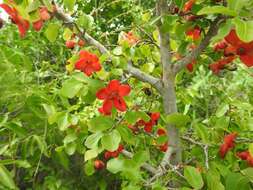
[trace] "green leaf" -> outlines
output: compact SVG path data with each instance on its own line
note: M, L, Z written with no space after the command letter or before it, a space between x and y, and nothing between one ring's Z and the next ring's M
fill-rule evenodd
M23 127L21 123L17 123L11 122L12 123L8 123L4 125L4 127L12 131L21 137L22 137L26 136L28 132L26 128Z
M226 36L228 35L231 30L232 26L233 28L232 19L228 19L227 21L226 19L226 22L221 24L220 28L219 26L218 34L214 37L213 37L212 41L216 42L222 39Z
M247 168L241 171L252 183L253 181L253 168Z
M97 149L90 149L92 150L87 150L85 153L85 161L92 159L97 157L98 153Z
M248 178L246 177L245 177L239 173L234 173L230 172L227 177L226 180L225 185L226 183L226 190L239 190L237 189L244 190L251 190L250 186L250 182Z
M107 129L112 128L114 124L113 120L111 118L103 116L97 116L99 117L95 117L91 119L88 126L89 126L89 131L93 132L104 131Z
M82 82L75 80L77 79L72 78L64 82L62 87L60 91L60 94L64 97L71 98L75 97L83 86Z
M238 12L239 11L245 6L246 6L249 1L250 0L227 0L228 5L229 9L233 10Z
M1 163L0 166L0 184L1 184L7 188L12 189L18 189L15 184L13 179L12 178L11 174Z
M216 112L216 116L219 117L225 116L224 115L229 109L229 105L226 103L222 103L218 108Z
M253 154L253 143L250 143L249 146L249 151L252 156Z
M149 153L146 151L141 151L137 152L135 155L134 153L133 160L137 165L142 165L142 164L150 159Z
M184 175L187 181L191 186L197 190L197 189L201 189L203 187L204 183L201 175L199 171L195 168L191 166L186 166L184 170Z
M119 125L117 128L117 129L119 132L121 136L123 141L129 144L134 145L135 143L136 137L134 136L132 131L126 126Z
M237 12L233 10L230 10L229 8L222 6L215 6L209 7L211 6L207 6L203 8L199 11L198 11L197 15L212 14L222 14L232 16L236 16L237 14Z
M99 141L103 135L102 133L98 132L96 133L91 135L87 137L86 141L85 142L85 146L91 149L92 148L96 148L98 144Z
M236 32L238 36L241 40L245 42L249 42L253 40L253 21L245 21L238 18L235 18L234 21L235 26L236 30Z
M184 115L180 113L176 113L172 114L171 114L167 116L166 117L166 123L171 124L172 124L178 127L182 127L186 125L187 123L191 121L190 117L188 115Z
M120 142L121 142L121 137L119 132L116 129L114 130L108 134L104 135L101 140L101 145L102 143L103 148L109 151L113 151L117 150L118 147Z
M121 55L122 55L122 47L121 46L117 46L117 47L113 49L113 54L118 56Z
M42 104L43 107L47 114L48 118L48 123L51 124L55 123L57 119L57 113L55 107L52 105Z
M77 138L77 137L75 133L70 133L72 134L68 134L63 140L63 143L66 144L70 143L76 140Z
M63 2L65 7L70 11L73 11L74 6L76 1L74 0L64 0Z
M77 22L78 26L87 30L91 29L94 23L94 19L93 18L91 15L83 14L77 19Z
M69 117L68 113L63 113L59 114L57 123L60 130L63 131L67 129L71 124L69 121Z
M69 143L64 145L65 150L68 155L73 155L75 153L77 146L78 145L74 142Z
M73 34L73 33L69 28L65 28L63 34L63 38L65 41L70 40ZM70 62L71 64L71 60L69 60ZM76 56L75 54L74 56Z
M95 171L93 162L90 160L86 163L85 164L85 174L88 176L93 175Z
M206 175L208 190L224 190L225 188L221 182L220 181L220 176L218 172L215 172L209 171Z
M208 132L208 128L204 125L200 123L194 126L195 130L196 133L199 138L201 138L204 143L208 143L208 139L209 135Z
M25 168L29 168L31 167L30 163L26 160L17 160L7 159L5 160L0 160L0 164L5 165L10 165L15 164L19 167Z
M50 42L54 42L56 39L57 38L60 27L58 24L54 23L50 23L44 33L46 37Z
M119 172L120 171L124 170L124 160L121 158L113 158L115 159L110 159L107 163L107 170L114 174Z

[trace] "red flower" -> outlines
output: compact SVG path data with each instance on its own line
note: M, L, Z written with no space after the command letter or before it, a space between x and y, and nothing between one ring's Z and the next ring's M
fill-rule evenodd
M160 118L160 113L158 112L154 112L150 114L151 120L156 121Z
M10 17L14 24L16 24L19 30L20 36L20 37L24 37L26 33L29 28L29 22L21 17L16 9L9 6L10 5L4 4L0 4L0 7L3 8Z
M69 40L65 42L65 46L69 49L73 49L74 48L76 43L74 42L76 41L70 40Z
M197 0L189 0L184 4L183 11L185 13L191 10L196 1Z
M119 156L120 153L124 150L124 146L123 145L119 145L118 149L114 151L110 152L112 151L106 151L104 154L104 158L107 160L111 158L115 158Z
M197 62L195 61L197 60L193 60L192 62L186 65L186 67L189 72L193 72L194 66Z
M101 160L96 160L95 159L94 164L95 169L100 170L104 168L105 166L104 162Z
M165 129L161 128L160 127L157 131L157 135L160 136L168 134L167 133Z
M234 141L237 136L237 133L233 133L226 135L224 138L224 142L220 147L219 153L221 158L224 158L229 150L233 149L235 145L234 146Z
M159 148L162 152L166 152L168 148L168 142L164 143L164 144L159 146Z
M212 71L214 74L219 74L220 70L222 70L226 67L224 66L232 62L235 58L235 56L229 56L229 57L221 59L216 62L209 65L209 67Z
M40 31L43 26L43 21L41 20L37 20L39 21L33 22L33 27L35 31Z
M249 67L253 66L253 41L247 43L240 40L236 33L237 32L233 29L232 29L229 34L225 37L226 42L230 44L229 45L235 48L235 52L234 53L239 56L241 61L247 66Z
M249 151L244 151L242 152L237 152L237 154L236 155L243 160L246 160L249 166L253 167L253 157L250 153Z
M228 46L227 42L224 40L221 41L215 44L214 49L214 51L218 51L223 50Z
M158 120L159 120L160 116L160 113L159 112L156 112L148 114L150 115L150 121L146 122L144 120L140 120L139 123L140 124L142 123L144 126L144 131L148 133L151 133L154 125L156 125Z
M49 13L47 8L45 7L41 7L39 10L40 18L44 21L46 21L50 19L51 17Z
M139 129L136 124L134 125L128 125L128 128L131 129L134 134L137 134L139 131Z
M83 47L85 45L85 41L81 39L78 41L78 45L81 47Z
M198 26L193 27L195 28L190 28L190 29L186 31L186 35L190 37L194 40L198 40L201 36L201 28Z
M75 64L75 69L80 70L88 76L89 76L94 72L99 71L101 70L101 66L98 57L96 55L84 50L81 50L79 53L79 59Z
M96 97L101 100L104 100L103 105L99 110L102 114L106 115L110 115L112 110L113 106L118 110L123 112L126 111L127 106L123 98L123 97L128 95L130 93L131 89L129 85L123 85L117 80L111 80L107 86L107 87L101 89L96 93Z
M138 43L139 40L138 37L133 34L134 33L130 31L127 33L123 32L121 36L120 37L119 42L126 42L131 46L136 45L134 44Z

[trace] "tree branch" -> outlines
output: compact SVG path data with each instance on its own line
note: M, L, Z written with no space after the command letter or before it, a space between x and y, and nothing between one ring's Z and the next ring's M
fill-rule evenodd
M220 24L226 20L226 17L222 16L218 16L211 24L208 31L206 35L198 47L192 51L192 53L180 60L178 64L177 62L174 66L174 73L177 73L183 69L184 69L187 64L191 62L199 56L206 47L210 44L210 40L216 35L220 26Z
M141 166L141 167L152 174L153 175L155 175L156 174L158 170L149 164L145 163ZM122 153L123 155L129 158L133 158L133 154L132 153L125 150L123 150Z
M134 77L138 79L143 82L147 82L148 83L158 90L158 92L162 93L162 84L161 80L157 78L147 74L146 73L141 71L141 70L134 67L130 61L129 62L127 66L126 72L130 74Z
M55 15L58 19L63 21L64 23L69 24L73 24L77 29L82 38L84 38L88 44L92 45L98 48L99 51L104 54L104 53L110 55L110 51L102 44L98 41L96 40L88 34L87 33L83 33L82 31L74 21L74 19L69 15L65 13L63 9L57 6L56 5L56 10ZM140 70L140 69L133 67L131 63L129 63L126 70L124 71L130 74L134 77L144 82L146 82L150 84L160 92L162 91L162 84L160 80L159 79L145 73Z

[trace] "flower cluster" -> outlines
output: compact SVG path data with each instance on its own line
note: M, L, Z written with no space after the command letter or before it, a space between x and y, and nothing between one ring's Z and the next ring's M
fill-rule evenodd
M107 160L111 158L117 158L122 151L124 150L124 146L123 145L119 145L118 149L114 151L106 151L104 154L104 158Z
M30 25L29 21L23 18L14 6L12 8L10 5L3 3L4 4L0 4L0 7L4 9L5 11L10 17L13 23L17 25L20 35L21 38L23 38L26 34L29 29ZM47 8L43 6L44 7L40 7L38 11L39 13L39 20L36 21L32 23L32 25L35 31L40 31L43 26L44 22L50 19L51 17L50 13L49 13Z
M75 69L79 70L86 74L88 76L89 76L94 72L100 71L101 70L101 66L98 57L96 55L84 50L81 50L79 53L79 58L75 64Z
M210 64L210 68L213 72L213 73L217 74L222 70L224 69L226 65L232 62L235 58L239 57L242 62L243 63L248 67L249 67L253 66L253 41L249 42L244 42L239 38L234 29L232 29L226 37L220 42L216 44L215 43L214 50L217 51L223 51L224 57L226 58L222 58L214 63Z
M74 48L77 44L79 47L83 47L85 45L85 41L84 40L79 38L80 39L74 39L76 38L76 34L74 33L71 37L71 39L66 41L65 44L68 49L74 49Z
M24 37L26 33L29 28L30 25L28 20L23 19L22 17L15 8L13 8L10 6L6 4L0 4L0 7L4 9L5 11L10 17L13 23L17 25L20 35L20 37Z
M129 125L128 128L130 128L134 133L138 132L140 127L145 127L143 128L145 132L150 133L152 132L153 126L155 126L157 123L160 117L160 113L159 112L155 112L153 113L149 113L150 119L148 122L146 122L143 120L142 119L137 121L134 125Z
M219 153L221 158L224 158L229 150L233 149L235 145L234 142L237 136L237 133L232 133L230 134L229 134L224 137L224 141L222 145L220 147Z

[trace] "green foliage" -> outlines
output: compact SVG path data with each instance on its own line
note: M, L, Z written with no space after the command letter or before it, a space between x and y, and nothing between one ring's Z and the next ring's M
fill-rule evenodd
M0 178L0 189L49 189L102 190L107 189L140 190L144 189L165 190L173 179L178 182L182 190L197 189L217 190L252 189L253 171L246 163L235 156L237 151L247 150L253 154L252 144L246 142L252 139L253 123L252 110L253 70L242 65L239 59L235 59L236 71L225 69L217 76L210 73L209 64L216 62L222 53L213 51L213 43L222 40L233 27L242 41L249 42L253 40L253 28L251 11L253 4L248 0L239 1L228 0L225 8L221 3L212 1L198 1L193 7L192 13L200 16L196 21L186 21L184 16L178 14L158 16L154 14L155 1L142 0L116 1L86 1L64 0L61 4L73 18L83 33L88 33L111 50L109 54L101 54L95 46L89 44L89 39L84 47L75 46L72 50L65 48L65 41L71 39L76 42L80 39L78 35L73 39L73 34L79 32L74 24L61 22L55 17L45 22L41 32L35 32L31 27L24 38L19 38L17 27L8 21L0 31ZM198 46L201 41L195 41L185 36L185 31L195 25L201 26L203 38L212 21L221 14L229 17L220 27L217 35L212 39L212 43L198 58L192 74L182 70L175 79L178 113L165 114L161 95L149 84L133 78L125 70L130 57L133 65L142 71L159 79L163 77L162 66L160 62L159 37L156 25L161 24L161 32L170 32L172 59L173 64L177 62L173 54L177 52L184 56L192 52L188 47L192 44ZM170 167L166 173L149 184L150 176L143 167L147 163L158 167L165 154L159 150L170 139L165 135L158 136L157 129L167 129L167 123L176 126L182 138L183 163L175 167ZM113 78L131 86L131 94L124 98L128 108L126 112L120 112L113 108L111 116L104 116L97 110L103 106L104 101L96 99L96 93ZM89 77L79 71L74 70L75 63L79 58L78 53L82 48L97 55L103 69ZM48 0L41 1L19 1L18 11L31 22L39 18L38 7L44 5L52 12L54 8ZM217 155L225 133L237 132L236 147L228 152L224 160ZM119 33L131 31L140 40L134 45L118 42ZM158 122L154 121L151 134L145 131L146 124L151 122L150 113L159 111L162 115ZM106 159L104 153L116 151L121 143L126 150L133 153L129 156L124 152ZM93 163L97 158L105 163L104 169L96 170ZM173 1L182 12L185 0L177 0ZM208 146L209 169L206 164L206 153L203 145ZM144 126L136 124L141 120L145 120Z

